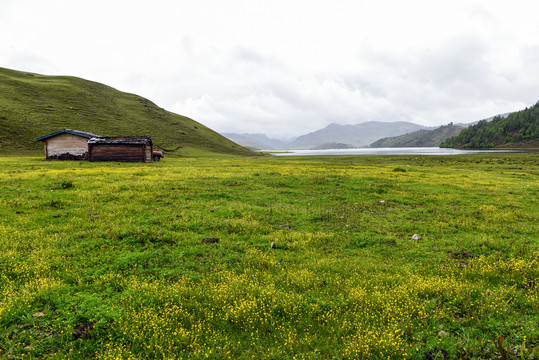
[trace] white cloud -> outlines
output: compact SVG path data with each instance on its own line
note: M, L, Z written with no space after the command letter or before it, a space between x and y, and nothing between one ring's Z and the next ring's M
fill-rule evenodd
M343 124L372 120L388 121L407 120L429 125L473 121L499 113L516 110L535 103L539 97L539 23L535 18L539 5L533 0L504 1L462 0L441 3L424 0L399 1L395 0L365 1L342 0L306 1L263 0L257 1L235 0L224 2L213 0L188 1L157 0L151 3L135 0L76 2L64 0L0 0L0 65L26 71L79 76L147 97L164 107L190 117L220 132L265 132L273 136L287 137L315 130L334 122Z

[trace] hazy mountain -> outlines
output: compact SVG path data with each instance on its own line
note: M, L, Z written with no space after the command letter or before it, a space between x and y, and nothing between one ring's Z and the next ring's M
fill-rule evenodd
M352 145L340 143L332 142L333 143L328 143L322 144L316 147L312 148L314 150L336 149L352 149L357 147Z
M383 122L371 121L353 125L347 125L331 124L324 128L299 137L294 141L285 146L289 149L307 149L316 148L328 143L339 143L346 144L357 147L364 147L381 138L400 135L426 128L427 127L408 122Z
M464 126L466 127L474 125L482 121L490 122L491 121L495 118L499 117L503 118L507 118L511 112L506 112L508 113L498 114L500 115L491 116L491 117L465 124L456 124L454 125L460 126Z
M231 140L243 146L251 149L264 150L278 149L282 149L286 146L287 142L281 140L269 138L266 134L250 134L246 133L242 134L228 133L223 133L222 135Z
M424 129L417 131L394 137L388 137L378 140L369 146L375 148L384 147L438 147L444 140L457 135L466 127L464 126L456 126L449 124L450 125L442 126L433 130L428 130Z

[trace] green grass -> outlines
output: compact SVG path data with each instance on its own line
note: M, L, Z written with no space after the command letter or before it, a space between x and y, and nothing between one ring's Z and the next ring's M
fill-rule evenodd
M538 164L536 154L490 154L462 156L250 157L169 157L159 163L143 164L42 161L40 156L0 157L0 358L113 358L314 359L433 358L490 359L539 357L538 231ZM219 243L202 243L204 238L219 238ZM416 233L422 240L411 240Z
M121 92L105 85L79 78L66 76L46 76L0 68L0 136L0 152L6 154L42 151L43 144L33 139L66 128L95 133L102 136L151 136L155 148L170 153L183 154L183 148L218 153L252 155L253 152L236 144L192 119L169 112L148 100L137 95Z

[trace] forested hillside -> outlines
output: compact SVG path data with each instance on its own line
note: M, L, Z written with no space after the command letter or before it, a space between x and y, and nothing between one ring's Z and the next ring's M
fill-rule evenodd
M534 106L518 112L511 113L505 118L497 116L490 122L483 120L476 124L465 129L457 136L447 139L439 147L458 148L494 148L507 147L530 148L538 147L539 143L539 101Z
M462 126L455 126L452 123L433 130L424 129L417 131L394 137L389 137L381 139L371 144L370 147L376 148L385 147L438 147L444 140L457 135L465 128Z

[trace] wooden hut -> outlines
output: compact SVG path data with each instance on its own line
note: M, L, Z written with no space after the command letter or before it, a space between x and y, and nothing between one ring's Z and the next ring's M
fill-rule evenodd
M88 142L88 161L109 161L132 162L152 162L153 145L150 137L97 137L95 138L91 138Z
M34 139L37 141L43 141L47 161L55 159L60 160L79 160L86 159L88 151L88 140L92 138L98 138L100 136L92 133L68 129L64 129L59 131L36 138Z

